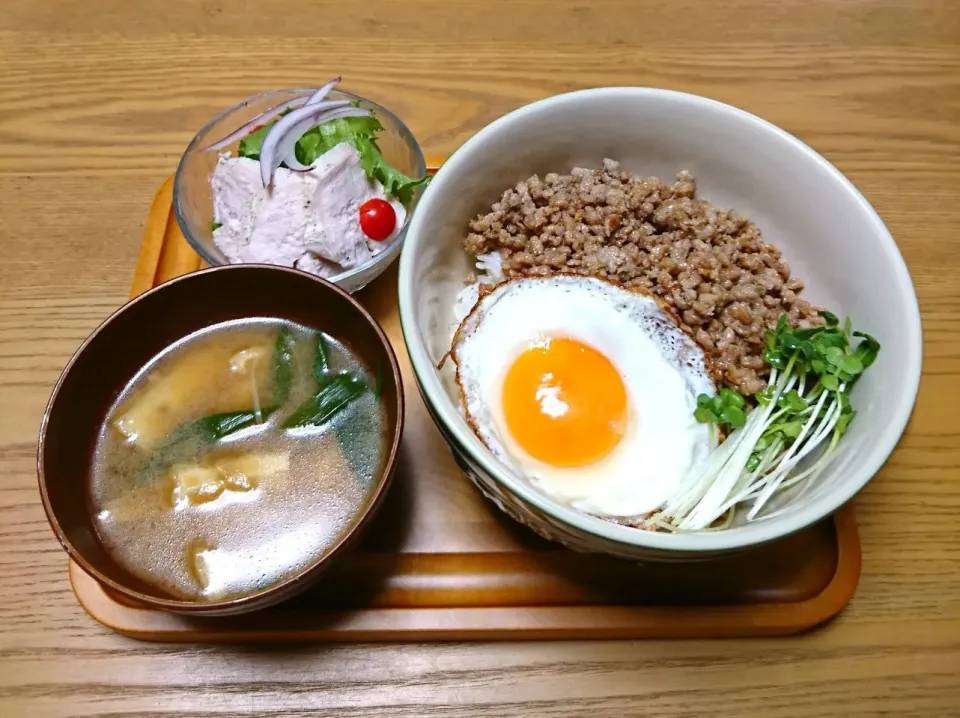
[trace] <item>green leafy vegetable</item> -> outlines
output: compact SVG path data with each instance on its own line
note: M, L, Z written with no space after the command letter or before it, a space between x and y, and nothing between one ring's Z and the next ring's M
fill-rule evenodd
M190 437L195 437L203 443L214 443L236 432L254 425L258 423L256 412L252 411L231 412L221 413L207 416L180 426L166 439L161 446L177 441L181 436ZM261 420L269 417L276 407L261 409Z
M260 410L259 418L255 410L220 413L206 416L180 425L167 435L141 466L138 473L138 480L142 481L155 477L165 471L171 464L191 458L202 447L213 444L237 432L263 422L277 409L276 405Z
M736 407L728 406L721 412L720 419L723 423L735 428L741 428L746 422L746 413L741 409Z
M751 502L747 520L754 520L774 495L796 486L798 490L789 497L793 501L805 492L829 462L855 415L849 397L850 389L876 359L881 345L866 333L851 331L849 319L842 324L832 312L821 312L826 324L820 327L793 329L784 314L764 339L764 360L772 367L768 387L756 395L757 406L746 415L743 396L724 388L716 396L700 395L694 415L699 422L727 425L735 431L715 450L701 468L650 522L668 530L703 530L725 516L729 524L738 505ZM809 456L811 465L799 463ZM812 452L823 447L819 456Z
M279 332L275 344L273 374L273 382L274 404L281 405L288 399L292 377L292 368L295 340L294 334L285 326Z
M383 185L385 193L395 198L408 208L417 187L429 183L429 176L417 179L411 178L400 172L386 161L377 145L376 133L382 131L382 124L374 117L349 117L330 120L308 130L297 142L294 150L298 161L306 165L312 164L320 156L342 142L348 142L354 146L360 155L362 168L371 180L378 180ZM273 122L242 139L238 151L239 156L258 160L263 141Z
M715 395L702 394L698 397L697 408L694 413L695 418L702 423L712 423L720 425L726 425L734 429L742 427L746 421L746 415L744 408L746 403L744 398L738 391L728 388L723 388Z
M381 397L382 393L383 381L383 369L382 365L378 362L377 366L376 379L374 390L374 397L379 401Z
M315 379L318 383L329 373L329 365L328 352L325 339L322 332L318 332L317 336L313 374Z
M876 359L880 349L880 345L878 341L871 336L862 332L854 331L851 335L861 340L855 352L855 354L860 360L864 369L872 365Z
M322 154L343 142L349 142L356 146L356 141L360 138L374 138L376 133L382 130L382 124L374 117L350 117L330 120L312 128L305 133L298 142L295 148L297 159L305 164L311 164Z
M385 193L397 199L405 207L409 207L417 188L426 185L430 180L430 176L426 175L418 179L412 179L391 166L382 155L373 137L358 138L353 142L361 156L361 164L368 177L379 180L383 186Z
M248 135L240 141L238 149L238 156L258 160L259 160L260 153L262 145L267 133L275 122L271 122Z
M215 221L211 221L211 232L215 232L218 229L223 226L222 223Z
M284 423L284 428L315 427L324 425L363 394L368 388L366 382L354 373L346 372L338 374L324 376L318 383L317 393L301 405Z
M330 367L330 354L326 335L317 331L313 373L317 393L303 404L283 424L287 428L323 426L354 401L361 398L367 390L366 382L352 373L332 374ZM343 456L354 469L354 477L365 488L374 477L368 471L366 462L365 439L378 430L373 426L369 411L362 408L343 417L332 427ZM380 368L378 364L377 380L373 392L378 401L381 381Z

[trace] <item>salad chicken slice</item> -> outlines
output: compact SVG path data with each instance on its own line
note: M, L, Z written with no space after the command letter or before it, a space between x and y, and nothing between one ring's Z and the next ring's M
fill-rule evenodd
M371 111L345 100L324 99L340 78L323 85L314 95L283 102L207 149L221 151L239 139L237 157L223 151L212 175L214 243L232 263L266 263L295 267L328 278L362 265L382 250L398 235L417 187L426 183L428 178L410 178L392 167L381 154L375 136L384 128Z

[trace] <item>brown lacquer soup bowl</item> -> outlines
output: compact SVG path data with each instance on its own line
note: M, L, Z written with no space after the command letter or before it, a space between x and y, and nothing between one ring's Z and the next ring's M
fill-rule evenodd
M38 452L38 470L41 498L50 523L64 549L78 565L116 595L150 608L197 615L230 615L263 608L298 594L319 579L325 570L350 548L372 519L393 476L402 432L404 399L398 363L386 336L371 315L345 291L326 281L295 270L263 265L234 265L203 270L169 281L134 299L112 315L88 337L69 362L53 391L41 423ZM240 595L186 597L150 581L150 560L144 555L142 567L116 559L98 530L91 486L101 428L124 389L153 358L182 339L220 323L255 318L268 318L294 323L337 339L375 379L367 384L379 405L379 460L366 485L362 499L344 516L340 531L323 549L277 580ZM299 510L284 520L310 530L310 511Z

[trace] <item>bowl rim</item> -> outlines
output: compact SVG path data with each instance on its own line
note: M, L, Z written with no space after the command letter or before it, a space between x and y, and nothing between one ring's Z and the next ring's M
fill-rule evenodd
M59 376L45 408L40 424L37 454L37 475L42 504L49 523L61 545L73 561L102 585L130 599L151 607L173 612L202 614L239 613L260 608L286 598L296 585L324 570L355 537L359 536L374 517L387 492L397 466L405 419L405 400L400 367L392 346L381 326L363 306L346 291L324 279L297 269L266 264L236 264L210 267L173 278L133 298L115 310L93 330L74 353ZM52 507L48 493L45 460L48 423L62 386L78 360L105 328L137 304L148 301L177 283L206 280L211 275L222 272L265 271L263 270L301 275L321 285L320 289L337 293L348 302L373 329L386 351L392 376L397 387L396 428L382 468L377 477L376 487L349 530L341 534L320 556L315 558L305 567L281 581L249 594L230 599L206 602L150 596L115 581L96 569L70 541Z
M466 424L446 394L418 328L413 253L410 242L401 254L398 284L401 327L415 378L435 420L442 424L444 436L504 489L559 524L616 544L665 551L704 553L741 549L787 536L827 517L853 498L882 467L900 440L916 403L922 367L922 328L915 288L900 250L881 218L854 184L831 163L801 140L766 120L734 106L702 96L660 88L617 86L585 89L551 96L515 109L490 123L460 146L440 168L423 195L407 234L413 246L430 239L422 232L434 198L448 176L475 161L487 141L536 112L602 99L647 100L683 103L731 122L750 125L756 131L804 156L825 171L850 204L858 209L892 270L908 305L907 359L907 366L897 403L884 430L873 444L882 446L872 462L849 469L857 480L844 482L843 488L823 495L772 522L760 522L716 532L664 533L626 527L561 505L519 479L488 450Z
M172 204L177 223L186 240L206 264L213 266L225 266L238 263L225 262L210 253L191 231L185 216L181 200L184 169L187 157L193 153L202 151L198 146L205 136L217 123L253 103L270 97L288 95L292 97L312 94L318 88L287 88L261 92L251 96L220 112L212 118L195 134L179 159L173 182ZM395 238L366 262L340 274L327 278L331 283L348 283L382 261L385 267L395 256L404 239L410 225L414 209L422 196L424 188L420 187L406 214L404 222L396 233ZM338 94L346 98L364 103L372 108L374 113L383 115L396 125L401 136L414 153L414 158L419 177L427 176L426 159L419 143L410 129L399 117L383 106L369 99L336 87L330 94Z

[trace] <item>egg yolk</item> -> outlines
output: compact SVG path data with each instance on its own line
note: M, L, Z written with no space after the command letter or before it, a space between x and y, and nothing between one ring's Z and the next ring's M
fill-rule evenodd
M611 451L623 437L627 425L628 411L626 390L619 372L603 354L580 342L569 338L550 338L524 351L509 368L504 379L502 403L507 428L520 447L534 458L556 467L573 467L585 465L601 458Z

